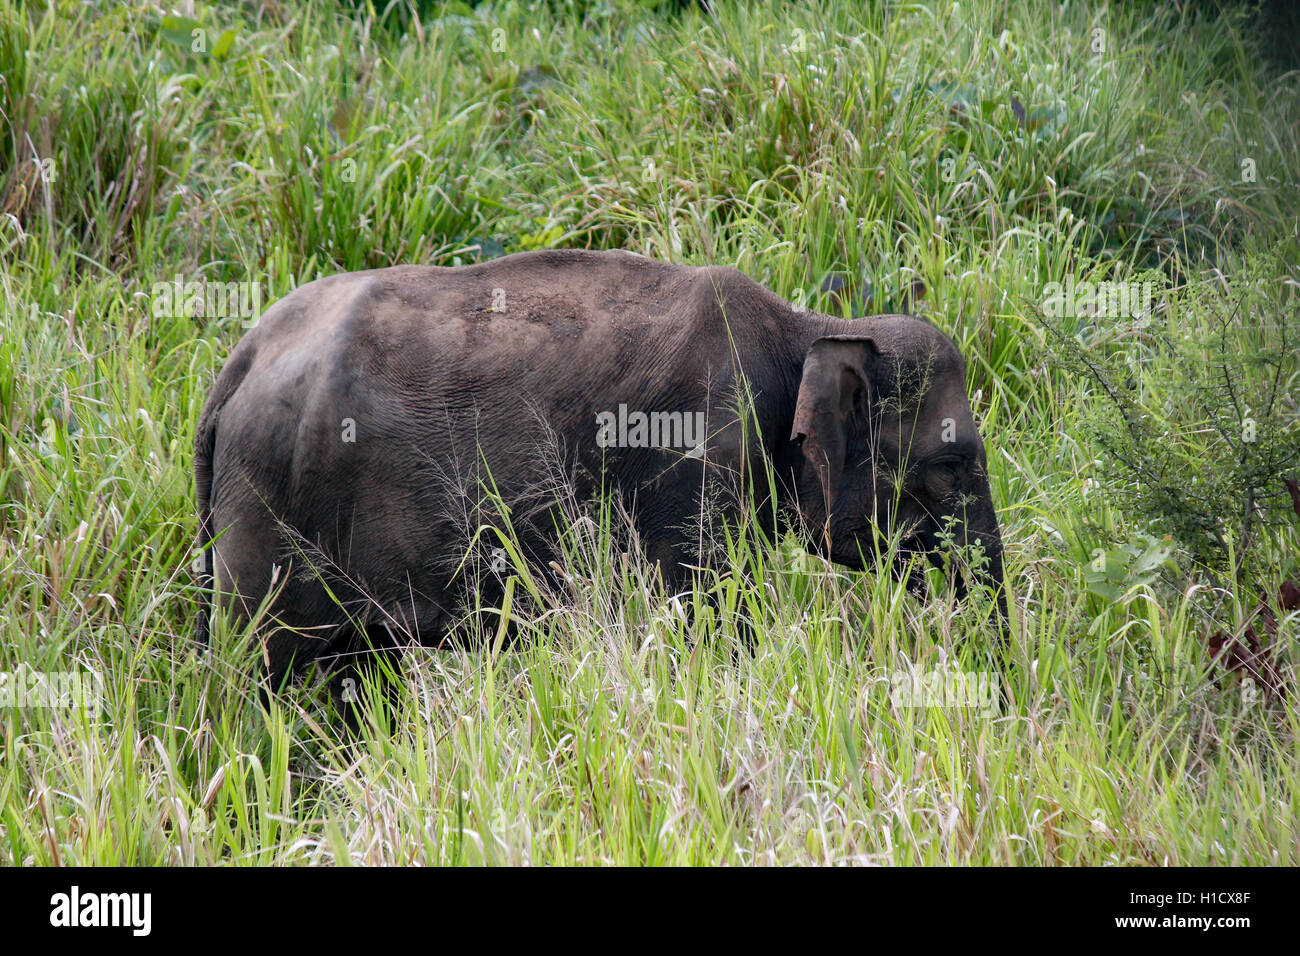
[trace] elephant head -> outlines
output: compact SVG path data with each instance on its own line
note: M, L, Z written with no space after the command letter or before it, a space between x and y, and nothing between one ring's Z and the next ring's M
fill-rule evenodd
M899 542L893 571L900 574L913 555L926 554L937 566L945 530L957 545L982 544L987 559L979 581L994 589L1005 630L1006 620L1002 542L987 475L986 455L966 396L964 363L953 342L927 322L911 317L884 317L867 321L870 332L824 336L815 340L805 354L791 438L798 444L803 456L797 479L798 510L814 532L813 547L833 561L858 569L880 560L884 544L897 534ZM965 581L956 580L959 595L965 593Z

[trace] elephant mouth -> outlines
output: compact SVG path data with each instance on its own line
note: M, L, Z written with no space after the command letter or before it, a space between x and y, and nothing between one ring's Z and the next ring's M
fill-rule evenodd
M920 534L913 532L899 540L888 569L895 580L905 580L908 591L918 598L924 599L928 594L924 562L918 559L926 558L933 564L935 556L926 546Z
M924 557L933 563L937 560L938 556L934 543L928 540L926 533L918 526L913 526L899 541L896 553L898 560L905 562Z
M989 570L976 570L945 552L936 523L921 519L904 528L892 553L876 552L877 568L883 568L887 563L889 572L895 581L904 581L909 592L923 602L941 596L931 585L935 580L927 574L930 566L944 572L948 587L939 586L942 591L950 591L951 597L957 604L964 604L975 588L988 587L996 594L997 609L1004 642L1009 631L1005 592L1003 582L1000 537L995 525L992 532L976 532L986 544L987 553L992 557Z
M922 529L917 528L899 541L892 570L896 578L906 577L908 590L921 599L932 597L926 576L926 565L942 570L946 568L955 599L962 602L969 594L969 583L966 578L966 573L952 564L945 564L944 556L937 542Z

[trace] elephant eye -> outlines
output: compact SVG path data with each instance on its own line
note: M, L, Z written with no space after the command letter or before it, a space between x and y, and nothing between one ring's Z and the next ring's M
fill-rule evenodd
M932 463L926 471L926 484L931 492L940 496L948 494L955 490L960 482L963 470L963 464L961 459L953 457L940 460Z

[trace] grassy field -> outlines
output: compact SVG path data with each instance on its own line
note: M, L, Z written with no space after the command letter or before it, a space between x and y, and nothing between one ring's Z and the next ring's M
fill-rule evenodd
M373 16L364 4L245 2L169 11L144 3L0 3L0 671L91 674L103 708L0 708L0 859L11 864L1300 864L1300 767L1295 700L1218 677L1208 663L1207 635L1242 627L1256 601L1296 572L1300 522L1255 539L1250 574L1216 576L1160 521L1126 505L1092 438L1100 386L1052 360L1042 310L1048 283L1117 276L1156 277L1162 319L1177 342L1203 343L1223 316L1191 306L1211 290L1300 281L1300 77L1261 54L1259 30L1232 14L1205 19L1164 4L893 3L716 4L709 14L628 3L427 5L415 22ZM156 315L157 282L255 282L265 305L319 275L404 262L454 263L542 247L626 248L667 261L734 264L790 301L844 316L898 309L917 278L929 291L917 306L964 349L1006 541L1013 630L1006 708L910 707L890 690L901 676L980 670L990 635L976 608L913 598L886 576L851 574L804 555L791 540L761 551L735 546L713 584L719 616L697 595L692 623L673 612L611 519L574 525L564 591L543 588L511 612L525 639L518 648L411 652L400 663L393 709L376 708L350 741L318 689L303 686L264 706L239 636L219 627L212 652L197 648L192 435L208 386L243 330L241 315ZM1080 317L1071 333L1105 334L1112 357L1142 343L1132 327ZM1294 675L1296 615L1279 625L1280 667ZM1291 424L1300 383L1293 363L1278 376ZM746 617L760 636L752 653L736 652L735 619ZM1094 557L1127 549L1143 558L1091 575ZM1190 417L1165 443L1194 450L1201 430ZM1228 331L1249 338L1256 315L1240 314Z

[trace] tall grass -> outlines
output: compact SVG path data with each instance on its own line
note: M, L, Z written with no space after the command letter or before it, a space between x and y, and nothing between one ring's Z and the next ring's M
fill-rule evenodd
M1033 311L1047 282L1160 269L1175 283L1235 280L1244 257L1294 239L1300 166L1297 79L1268 64L1242 20L1207 20L1154 5L871 4L725 4L677 13L632 4L431 6L406 27L362 4L198 4L190 22L144 3L0 4L0 671L92 671L103 678L103 712L0 708L0 859L20 863L1298 863L1295 705L1254 699L1207 677L1204 635L1226 602L1240 616L1258 597L1248 584L1218 596L1188 571L1121 582L1118 600L1088 590L1088 555L1155 532L1100 489L1081 418L1092 386L1042 362ZM789 539L764 548L738 536L705 594L667 603L612 509L569 528L564 589L518 588L519 645L406 654L349 737L315 686L262 701L241 636L219 621L210 655L194 647L192 432L209 383L242 330L236 317L157 318L150 289L175 277L261 282L269 299L326 273L406 262L453 263L545 245L629 249L677 262L734 264L792 301L840 315L901 309L916 278L929 290L919 308L963 347L1004 527L1013 607L1012 659L1002 712L901 707L889 690L900 673L982 668L988 635L976 609L917 600L886 575L854 575L808 557ZM1291 567L1295 536L1274 541L1270 566L1278 577Z

